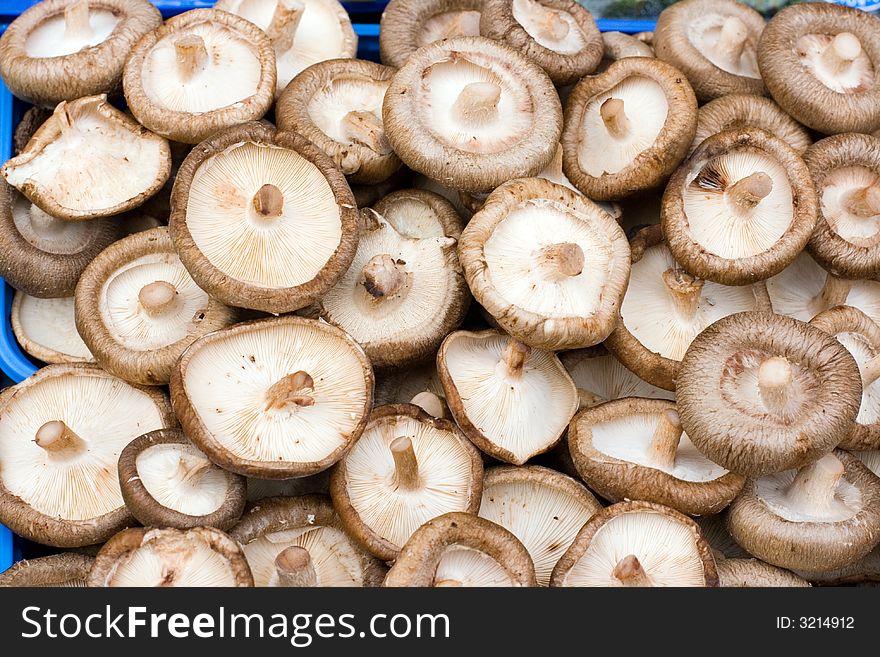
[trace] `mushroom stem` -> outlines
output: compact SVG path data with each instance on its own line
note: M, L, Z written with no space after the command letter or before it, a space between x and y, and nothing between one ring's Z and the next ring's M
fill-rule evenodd
M64 14L65 31L64 38L68 39L81 41L91 39L93 32L90 23L90 10L89 0L77 0L65 7Z
M272 184L263 184L254 196L252 202L253 207L258 216L265 219L275 219L282 215L284 207L284 198L283 194L279 188Z
M293 406L300 407L308 407L315 404L314 391L314 380L309 374L303 371L298 371L284 377L272 385L266 393L267 403L265 410L289 409Z
M614 577L620 581L623 586L628 587L649 587L653 586L648 576L637 557L631 554L625 557L618 562L614 568L612 573Z
M427 413L433 417L440 419L449 417L449 410L445 402L442 398L430 391L422 391L412 398L410 403L420 407Z
M608 98L600 105L600 115L610 135L618 139L622 139L628 135L630 130L629 124L629 120L625 112L624 101L617 98Z
M511 338L508 342L502 355L502 362L506 368L508 376L515 377L521 376L525 363L531 352L530 347L516 340Z
M369 294L376 300L387 298L401 291L407 282L407 274L402 261L396 260L387 254L381 254L372 257L364 267L362 271L362 279L361 283Z
M813 310L817 313L831 308L836 306L845 304L853 284L850 280L840 278L830 274L827 274L825 283L819 295L814 299Z
M61 420L55 420L44 423L37 431L34 442L52 456L64 457L75 455L87 449L87 443L81 438Z
M291 546L281 551L275 558L275 576L271 584L278 587L317 587L316 573L309 552L300 546Z
M852 64L862 53L862 47L860 41L856 35L848 32L843 32L836 35L826 47L821 55L821 60L825 67L833 74L838 74L849 68Z
M757 379L760 397L769 412L779 415L785 415L791 396L791 384L793 380L793 373L791 365L788 360L783 357L771 357L762 362L759 367Z
M748 39L749 33L748 29L744 22L739 18L735 16L730 16L724 20L716 48L716 53L722 57L729 63L735 65L739 64L745 45Z
M605 402L607 400L593 392L582 388L577 388L577 391L579 403L579 410L592 407Z
M158 318L170 312L176 306L176 302L178 298L178 293L174 285L165 281L160 280L146 285L141 288L138 294L139 305L150 318Z
M648 451L649 458L663 469L670 470L674 468L677 451L683 431L678 413L674 409L669 409L660 415L659 421L655 429Z
M561 41L568 36L570 29L569 23L564 19L562 11L556 10L545 6L539 2L529 2L529 9L536 12L540 12L541 16L538 22L538 33L541 38L551 41Z
M391 153L390 145L385 134L382 119L372 112L366 111L350 111L341 119L342 134L344 138L368 148L380 155Z
M464 585L458 580L448 579L439 580L434 582L434 587L461 587Z
M866 387L871 385L880 378L880 355L876 355L862 366L861 375L863 387Z
M838 484L845 471L844 465L833 453L829 453L817 461L800 469L786 492L786 498L794 509L802 510L811 515L818 515L830 508L834 500Z
M551 265L561 277L572 277L580 275L583 270L585 262L585 256L583 250L578 244L569 242L548 245L541 249L541 255L544 262Z
M270 39L276 52L280 54L288 52L293 46L298 27L305 10L304 4L298 0L278 0L270 23L265 30Z
M691 320L695 315L701 299L701 292L704 285L704 281L693 276L678 268L670 268L663 272L662 279L674 302L676 310L684 320Z
M196 484L200 481L201 477L212 467L212 463L208 459L200 458L195 461L180 457L178 461L178 467L172 476L181 483L185 483L192 481Z
M402 436L393 440L389 446L395 465L395 477L398 488L405 490L411 490L416 489L419 485L420 480L418 464L410 437Z
M458 96L452 108L454 118L465 125L471 127L477 127L496 119L498 115L497 109L502 90L498 84L489 81L470 83L464 87Z
M869 185L865 187L851 191L845 198L843 204L847 212L855 216L862 218L868 218L880 215L880 186L874 185Z
M729 200L737 210L744 213L750 211L769 195L773 187L772 179L765 172L756 172L739 180L728 188L727 193Z
M200 72L205 69L208 62L208 53L203 39L197 35L193 34L185 34L174 40L174 44L179 74L182 81L187 82Z

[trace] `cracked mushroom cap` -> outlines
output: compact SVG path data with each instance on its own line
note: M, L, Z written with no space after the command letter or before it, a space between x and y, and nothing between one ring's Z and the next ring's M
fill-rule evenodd
M174 529L134 528L125 530L112 537L99 551L88 579L89 587L254 587L254 580L242 549L230 536L213 527L198 527L185 530Z
M680 71L656 59L633 57L616 61L600 74L583 78L572 90L565 107L565 126L562 136L564 172L574 185L592 200L618 200L638 192L660 187L686 155L696 130L697 101L689 84Z
M818 209L818 223L807 247L814 259L824 268L837 275L852 279L880 277L880 138L860 134L850 133L829 137L814 144L807 152L804 159L808 166L819 198Z
M511 532L497 524L473 515L453 512L436 517L418 528L404 546L385 579L382 587L537 587L534 565L528 551Z
M458 240L464 227L464 221L452 203L439 194L426 190L413 188L395 191L382 197L372 205L373 209L389 223L403 236L415 238L436 237L451 237Z
M880 541L880 480L854 456L840 450L836 450L797 470L787 470L748 481L742 492L731 506L728 516L728 527L735 540L753 555L771 564L784 568L803 570L830 570L840 568L868 554Z
M549 468L538 466L497 466L486 471L479 515L503 527L513 533L527 549L533 561L538 585L547 586L554 566L569 547L580 529L602 506L588 489L576 480Z
M734 0L682 0L665 8L658 18L653 40L653 47L657 57L677 67L688 79L698 99L703 102L731 94L761 95L765 94L757 59L758 43L765 24L764 18L748 5Z
M679 267L662 237L660 226L650 226L638 232L631 242L632 264L629 284L621 305L616 327L604 344L623 364L647 382L667 390L675 390L675 381L681 360L692 341L700 332L717 320L733 313L754 310L770 310L769 298L763 284L757 283L751 286L728 286L692 276Z
M851 430L861 402L861 378L857 363L843 345L820 329L790 318L765 312L745 312L728 316L714 323L695 338L682 360L677 379L677 403L682 427L698 449L710 459L733 472L753 477L806 465L832 450Z
M551 81L540 67L509 46L483 37L458 37L431 44L418 50L394 76L385 96L383 115L386 135L393 149L408 167L451 187L468 192L488 192L509 179L536 175L552 160L562 129L562 111L558 95Z
M120 492L117 465L119 454L127 443L144 432L171 426L175 423L166 395L154 389L135 387L93 366L82 364L49 365L0 395L0 522L19 535L35 542L58 547L78 547L102 542L121 529L134 523Z
M793 261L808 242L817 222L817 196L808 169L801 158L786 142L759 128L745 127L715 134L704 141L693 154L671 177L664 193L661 214L661 224L667 244L675 260L691 275L729 285L751 284L777 274Z
M323 495L303 495L296 497L271 497L250 505L238 523L230 531L230 535L241 544L254 576L255 586L286 587L379 587L387 570L384 564L359 546L347 533L329 498Z
M290 315L248 322L202 336L191 345L177 362L170 382L172 402L185 434L215 463L227 470L252 477L278 479L312 475L326 469L345 454L364 429L373 400L374 376L363 350L344 332L323 322Z
M97 95L59 103L52 116L36 131L22 153L4 163L0 171L9 184L16 188L45 213L59 219L78 220L112 216L139 206L164 185L170 173L171 161L170 147L165 139L151 132L108 103L106 95Z
M134 44L145 34L161 25L162 19L159 11L147 0L45 0L35 4L15 19L0 38L0 76L15 96L30 103L53 107L60 102L102 93L109 94L119 90L124 63Z
M179 429L164 429L150 432L136 438L121 451L118 466L120 487L128 509L143 526L172 527L183 529L205 526L224 530L235 524L244 510L246 499L246 487L245 478L222 469L210 462L204 454L193 445Z
M783 587L810 587L811 585L807 580L788 570L777 567L757 559L719 559L716 563L721 587L750 588Z
M719 586L715 560L710 549L693 520L672 509L648 502L633 501L615 504L598 512L582 528L571 546L556 565L551 576L550 586L573 587L715 587Z
M591 13L579 3L571 0L484 0L480 21L480 31L483 36L502 41L520 52L543 68L556 85L562 86L573 83L595 70L602 58L604 46L600 33Z
M588 347L603 341L613 329L629 276L630 254L625 234L613 218L589 199L560 185L538 178L511 181L496 189L463 231L459 247L459 254L467 281L476 299L508 333L532 347L554 350Z
M443 342L437 356L437 366L447 403L457 423L470 440L485 453L504 462L520 466L534 456L550 450L558 443L577 409L579 402L576 386L555 354L549 351L534 349L496 330L487 330L479 332L459 331L451 333Z
M689 515L704 515L717 513L730 504L744 485L744 478L717 465L700 453L683 430L673 401L630 398L613 401L582 411L572 420L568 435L568 445L574 465L583 480L603 497L612 501L639 499L665 505Z
M413 404L395 404L375 408L361 437L331 473L330 490L334 505L349 534L374 555L384 560L393 560L416 529L432 518L453 511L476 513L479 508L483 474L482 460L478 451L451 421L434 418Z
M297 134L280 132L263 123L248 123L215 134L192 151L181 166L172 191L171 236L180 259L198 285L211 296L229 305L275 313L289 312L307 306L330 289L349 267L357 249L358 233L356 202L343 175L320 149Z
M7 570L0 574L0 588L7 587L85 587L94 558L89 556L73 553L61 553L17 562Z
M826 134L849 132L870 132L880 127L880 81L877 69L880 65L880 19L869 13L841 5L812 2L783 8L769 21L762 35L758 51L758 64L766 87L779 105L794 118L805 125Z
M17 341L28 354L37 359L46 363L85 363L94 362L94 357L85 344L76 329L74 313L74 297L42 299L16 290L11 310L11 325Z
M129 108L139 122L151 130L177 142L196 144L221 129L261 118L273 104L276 81L276 57L269 37L253 23L228 12L214 9L195 9L168 19L162 26L143 37L132 50L126 62L123 78L124 93Z

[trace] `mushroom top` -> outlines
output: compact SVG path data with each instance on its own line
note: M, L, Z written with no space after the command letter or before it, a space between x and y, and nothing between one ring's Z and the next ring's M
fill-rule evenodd
M653 58L656 54L651 46L629 34L617 31L601 32L604 47L603 54L603 67L607 68L606 64L627 57L644 57ZM604 70L601 65L599 70Z
M94 358L77 331L75 326L73 297L46 299L31 296L17 291L14 298L11 315L12 328L17 340L28 353L46 363L79 362L92 362Z
M144 128L131 118L108 103L106 94L61 102L52 115L36 132L22 153L6 162L0 171L8 183L17 188L46 213L62 219L77 220L115 215L138 206L162 187L170 174L171 156L168 141Z
M754 587L807 587L811 586L808 581L790 571L773 566L757 559L721 559L716 563L721 587L749 588Z
M389 223L403 236L415 238L438 237L450 237L458 239L465 224L453 205L441 195L427 190L417 189L406 189L393 192L381 198L373 205L373 209Z
M0 575L0 587L84 587L94 560L92 557L74 553L61 553L17 562Z

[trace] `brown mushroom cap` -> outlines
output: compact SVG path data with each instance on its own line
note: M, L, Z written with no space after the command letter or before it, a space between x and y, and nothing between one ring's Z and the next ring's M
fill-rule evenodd
M865 556L839 568L830 570L812 571L802 570L796 571L798 575L808 580L815 585L824 586L829 585L834 586L859 584L880 582L880 548L876 547Z
M847 132L870 132L880 127L880 79L877 74L880 63L880 19L867 12L833 3L811 2L785 7L770 20L762 35L758 52L758 63L765 85L778 104L796 120L811 128L827 134Z
M683 160L693 139L696 127L697 103L691 87L680 71L661 61L641 56L614 61L604 73L583 78L572 90L565 107L565 126L562 136L564 172L574 185L591 199L618 200L634 193L659 187Z
M73 553L62 553L28 560L19 561L0 574L0 588L7 587L84 587L94 560L92 557Z
M663 197L661 223L667 244L675 260L691 275L729 285L751 284L779 273L804 249L817 222L817 197L809 172L801 157L785 142L759 128L745 127L719 133L707 138L688 160L670 178Z
M395 191L382 197L372 204L373 209L395 228L401 235L418 238L429 237L451 237L458 240L464 227L464 221L452 203L439 194L426 190L413 188Z
M746 312L728 316L714 323L695 338L682 360L678 375L676 395L682 427L696 447L713 461L734 472L752 477L806 465L832 450L851 430L861 402L861 386L858 365L843 345L820 329L787 317L764 312Z
M648 44L640 40L629 34L617 31L601 32L604 47L603 56L603 61L604 69L601 65L599 70L605 70L611 62L628 57L642 57L653 58L655 55L653 48Z
M16 340L29 355L46 363L55 363L94 362L94 358L76 330L74 312L74 297L41 299L16 290L13 300L10 317L10 321Z
M792 572L769 564L757 559L719 559L716 564L721 587L753 588L780 587L807 587L811 586L808 581Z
M24 150L30 140L42 124L51 117L53 113L52 109L34 106L26 110L23 114L21 119L15 129L13 135L13 155L18 155Z
M33 5L12 22L0 39L0 76L15 96L31 103L53 107L60 102L102 93L110 94L119 90L124 63L134 44L145 34L162 24L161 13L147 0L44 0Z

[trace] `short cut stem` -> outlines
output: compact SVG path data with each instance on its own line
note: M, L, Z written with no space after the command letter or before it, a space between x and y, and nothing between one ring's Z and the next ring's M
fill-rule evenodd
M541 255L544 262L551 265L561 277L574 277L580 275L584 269L585 261L585 255L582 249L578 244L569 242L548 245L541 249Z
M788 360L783 357L771 357L762 362L758 370L758 385L760 396L767 410L776 415L785 415L791 400L792 392L793 372L792 367Z
M862 218L868 218L880 215L880 186L874 185L870 185L859 189L854 190L847 195L843 203L847 212L855 216Z
M372 257L362 270L361 283L369 294L375 299L384 299L399 293L405 286L408 280L407 272L402 261L396 260L388 254L381 254Z
M845 471L844 465L832 452L813 463L800 469L786 492L786 498L793 508L805 511L810 514L820 514L832 507L839 482Z
M499 84L487 81L470 83L463 88L452 107L452 112L455 119L466 126L471 127L480 126L495 120L498 116L497 108L500 101L502 90Z
M266 393L266 410L291 409L295 407L309 407L315 405L314 390L314 380L309 374L303 371L298 371L284 377L271 386Z
M275 559L275 577L272 583L277 587L317 587L317 576L309 553L305 548L298 546L290 546L279 553Z
M450 413L447 405L443 399L434 393L429 391L422 391L412 398L410 403L420 407L420 408L433 417L440 419L449 417Z
M728 199L739 212L749 212L771 193L773 186L772 180L769 175L764 172L756 172L736 182L727 190Z
M621 139L627 136L630 131L630 127L629 120L625 112L624 100L616 98L608 98L600 105L600 115L610 135L615 138Z
M676 310L683 319L691 320L695 315L700 303L704 281L693 276L678 268L670 268L663 272L662 279L673 300Z
M174 44L179 74L183 82L188 82L195 76L206 68L208 61L208 54L205 43L200 36L193 34L186 34L175 39Z
M181 456L178 461L178 466L173 475L180 483L192 482L195 486L201 480L202 476L210 470L213 466L212 462L205 458L200 458L197 460L187 459Z
M531 348L523 343L512 338L509 339L502 355L502 361L506 367L508 375L514 377L518 377L522 375L525 363L531 353Z
M735 16L729 16L724 21L716 48L716 53L723 58L730 64L735 65L739 64L744 48L749 36L748 28L742 20Z
M823 64L831 73L838 74L843 72L850 67L855 60L861 55L863 50L859 38L854 34L847 32L843 32L836 35L826 47L820 56Z
M631 554L625 557L618 562L613 570L612 575L626 587L649 587L653 586L646 572L637 557Z
M253 197L252 203L254 210L259 217L266 219L274 219L279 217L283 214L284 206L284 198L283 194L279 188L272 184L263 184Z
M163 316L174 310L179 296L176 287L168 282L159 280L148 284L142 287L138 294L138 301L140 306L149 317L154 318L158 318Z
M288 52L293 46L299 24L305 10L304 4L298 0L278 0L273 15L271 22L265 30L271 41L276 53L281 54Z
M64 457L79 454L87 449L87 443L81 438L61 420L55 420L44 423L37 431L34 442L52 456Z
M93 36L93 32L90 22L90 5L89 0L76 0L67 6L64 11L65 33L65 38L73 40L89 40Z
M382 119L372 112L357 110L348 112L341 120L342 135L353 143L361 145L380 155L387 155L392 151L386 136Z
M683 433L678 413L674 409L669 409L660 415L659 421L654 431L648 453L651 460L665 470L670 470L674 468L677 452L682 434Z
M539 15L537 23L539 35L544 39L551 41L561 41L568 36L570 29L569 23L564 19L562 11L550 8L535 0L525 0L529 11Z
M389 446L395 465L395 476L396 482L399 488L405 490L412 490L418 488L420 481L418 464L410 437L402 436L393 440Z

